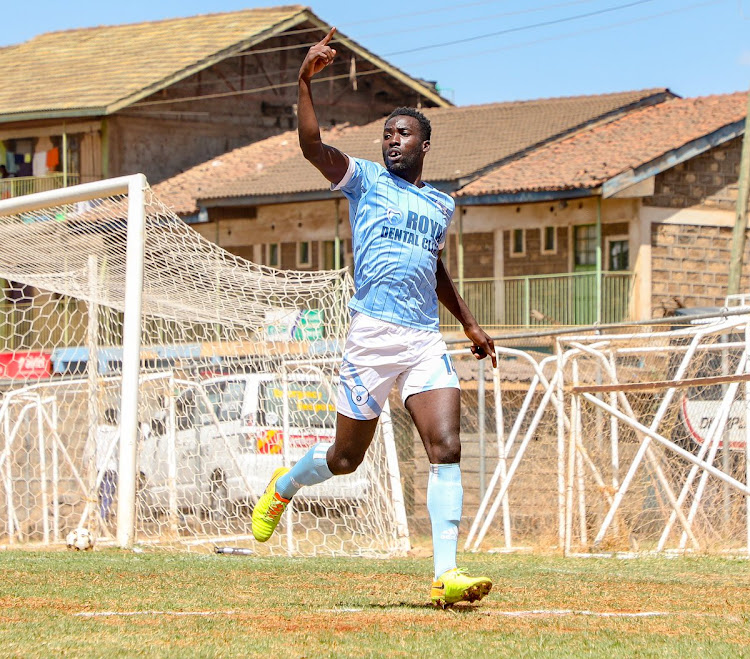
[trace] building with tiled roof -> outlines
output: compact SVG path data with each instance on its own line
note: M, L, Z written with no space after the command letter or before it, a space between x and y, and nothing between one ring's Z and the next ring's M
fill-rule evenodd
M462 188L457 194L462 203L500 201L511 203L534 193L546 193L553 198L561 191L588 196L598 190L605 199L643 178L654 175L652 170L664 167L663 159L669 154L668 164L673 166L742 133L746 109L746 93L674 100L632 112L609 123L595 127L533 151L524 157L495 168ZM688 149L684 147L697 141L701 142Z
M523 277L570 272L568 290L587 289L584 293L556 297L531 293L526 312L536 310L542 323L562 318L585 322L614 320L624 316L639 319L671 314L677 307L722 306L727 289L732 230L737 209L739 166L748 105L747 92L698 98L676 99L635 111L606 124L591 127L490 170L455 193L463 212L463 231L475 235L491 224L493 239L493 276L518 277L533 289L535 282ZM482 250L477 241L467 241L463 261L473 265L472 250ZM595 313L587 299L600 297L602 305ZM467 277L476 276L477 270L470 266L463 271ZM750 278L745 277L743 290L749 290Z
M652 89L601 95L545 99L461 107L422 109L433 127L430 153L426 159L424 177L437 187L449 191L456 190L491 167L589 126L604 122L640 107L659 103L673 96L667 89ZM238 175L233 181L202 188L201 198L207 207L226 203L271 203L282 200L333 196L326 182L298 151L271 168L265 168L262 176L249 179ZM353 126L328 137L328 143L349 154L378 161L382 159L380 140L383 122L379 119L364 126Z
M725 294L732 227L735 213L741 145L747 109L745 93L682 100L658 90L650 92L592 98L597 105L588 115L581 111L586 97L425 111L433 125L433 138L424 178L453 193L458 205L444 255L455 278L486 325L580 324L668 314L675 306L709 306L721 304ZM201 233L238 254L277 267L309 269L350 263L347 203L297 151L296 136L291 131L281 142L260 144L257 151L234 152L156 187L159 195L183 214L197 214L199 206L208 221L195 226ZM364 126L344 127L323 135L325 141L353 155L379 160L381 120ZM183 181L182 202L165 187ZM331 258L336 244L343 245L341 261ZM206 180L202 172L212 170L223 172Z
M2 194L15 194L76 182L141 172L155 183L230 150L281 133L295 126L296 71L310 45L322 38L330 27L305 6L291 5L124 25L102 26L47 33L0 50L3 83L0 87L0 157L15 177L0 184ZM395 105L450 106L432 84L410 77L340 33L334 39L340 56L329 72L330 83L320 85L322 124L367 123L386 114Z
M430 153L426 163L425 178L438 187L451 191L459 189L464 182L472 180L490 167L591 125L607 121L637 108L659 103L672 96L668 90L657 89L592 96L585 96L451 108L422 109L434 125ZM160 184L156 187L160 198L182 216L197 213L199 204L205 208L271 203L340 197L340 193L331 193L326 181L303 157L298 147L296 132L292 131L282 136L234 150L196 166ZM382 118L363 126L343 125L324 133L324 140L345 152L359 157L381 160L380 139Z

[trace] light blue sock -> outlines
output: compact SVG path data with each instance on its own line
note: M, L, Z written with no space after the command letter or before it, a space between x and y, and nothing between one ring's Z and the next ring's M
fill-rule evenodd
M432 529L435 580L446 571L456 567L456 557L458 538L458 529L462 513L463 495L460 466L456 464L431 464L427 492L427 505L431 521Z
M328 467L326 458L327 450L333 443L319 443L310 448L306 454L285 474L276 481L276 491L283 498L290 499L304 486L317 484L330 479L333 475Z

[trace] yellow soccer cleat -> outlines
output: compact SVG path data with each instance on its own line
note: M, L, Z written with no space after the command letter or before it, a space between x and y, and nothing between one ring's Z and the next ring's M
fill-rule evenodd
M461 601L472 602L480 600L488 594L492 587L492 581L486 577L471 577L462 569L454 568L442 574L439 579L433 582L431 590L431 600L434 605L441 608L445 608Z
M285 467L280 467L274 471L272 478L265 491L258 501L253 510L252 517L252 529L253 535L258 542L265 542L270 538L277 526L283 513L286 509L290 500L282 498L275 490L275 484L280 477L290 470Z

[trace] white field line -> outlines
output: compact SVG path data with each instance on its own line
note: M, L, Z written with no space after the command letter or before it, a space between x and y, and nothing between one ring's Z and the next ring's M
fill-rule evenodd
M534 617L557 616L586 616L608 618L633 618L660 617L674 615L674 613L653 611L639 612L602 612L583 610L550 610L541 609L537 610L517 611L482 611L488 615L511 617Z
M229 616L238 615L242 613L241 611L228 610L226 611L167 611L146 610L142 611L95 611L91 612L87 611L72 614L77 617L86 617L90 618L97 617L118 617L141 616L173 616L177 617L190 616Z
M581 616L586 616L606 618L635 618L660 617L674 615L679 615L683 612L646 611L642 612L617 612L558 609L545 609L518 611L496 611L484 609L480 613L491 616L518 617ZM234 610L218 611L167 611L146 610L142 611L85 611L72 614L77 617L93 618L97 617L168 616L181 617L198 616L202 617L211 616L231 616L240 615L247 612ZM364 612L364 608L337 608L320 610L324 613L355 613ZM403 611L402 607L394 610Z

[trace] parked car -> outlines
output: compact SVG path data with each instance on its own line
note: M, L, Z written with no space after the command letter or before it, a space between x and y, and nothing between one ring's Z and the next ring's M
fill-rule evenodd
M218 515L230 514L240 505L251 507L264 490L276 467L295 464L313 445L321 441L333 441L335 430L334 387L316 375L292 376L285 385L279 374L252 373L220 376L197 382L186 382L158 426L144 441L140 453L139 470L145 475L151 500L157 507L168 509L171 486L174 490L180 508L199 508ZM352 507L365 496L368 486L367 465L363 464L358 471L303 490L301 495L319 501L344 503ZM170 486L170 460L175 484ZM285 398L288 402L286 412L288 419L285 425Z

